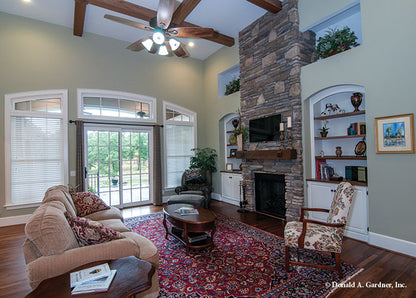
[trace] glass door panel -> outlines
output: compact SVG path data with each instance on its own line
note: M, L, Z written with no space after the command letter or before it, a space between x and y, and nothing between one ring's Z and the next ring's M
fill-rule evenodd
M109 205L123 207L143 204L151 202L150 191L150 166L149 159L150 131L130 130L118 128L109 130L101 127L86 127L86 141L87 179L88 190L97 194Z

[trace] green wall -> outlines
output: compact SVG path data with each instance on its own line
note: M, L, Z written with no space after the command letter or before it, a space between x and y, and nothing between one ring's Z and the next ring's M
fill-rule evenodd
M240 91L227 96L218 97L218 74L223 72L239 63L238 41L234 47L223 47L205 60L204 83L204 95L203 102L204 112L199 115L204 127L202 128L203 136L199 143L201 147L210 147L216 149L219 154L218 158L217 167L219 171L213 174L213 185L215 193L221 193L220 170L225 170L224 143L223 125L222 118L230 113L236 113L240 105Z
M31 213L34 209L5 210L4 179L4 95L10 93L48 89L69 89L69 119L76 119L76 88L84 88L117 90L156 97L158 112L157 122L162 125L162 101L165 100L185 107L196 112L200 115L204 113L205 106L200 104L204 95L203 88L203 80L204 62L190 58L183 59L174 57L164 57L151 55L143 51L138 53L125 50L128 43L88 33L82 38L73 36L72 29L7 14L0 13L0 38L1 42L0 55L0 204L0 218L4 217ZM69 170L75 170L75 127L70 123L69 128ZM202 122L205 117L199 117L198 124L200 139L203 139L205 123ZM70 176L70 183L75 184L74 178Z
M391 1L383 0L361 0L361 6L363 44L356 48L309 65L302 68L301 75L302 95L304 107L308 106L308 98L317 92L328 87L343 84L355 84L364 86L366 91L367 153L369 201L369 223L371 232L409 241L416 242L416 231L414 221L414 213L416 209L416 200L412 184L414 180L414 171L416 167L416 154L375 154L374 118L384 116L416 112L416 103L414 92L416 62L414 52L416 45L415 31L416 21L414 14L416 10L416 1L410 0ZM337 10L352 2L343 0L332 1L326 0L299 0L299 12L302 28ZM304 112L305 153L311 150L307 146L309 116ZM311 169L305 163L306 177L310 177ZM304 160L311 159L306 155Z

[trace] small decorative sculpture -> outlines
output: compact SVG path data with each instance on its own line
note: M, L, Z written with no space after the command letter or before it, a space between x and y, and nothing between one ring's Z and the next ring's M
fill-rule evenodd
M345 110L340 108L337 104L334 104L333 107L333 112L336 114L341 114L345 113Z
M337 157L341 157L342 153L342 149L341 146L337 146L336 149L336 155Z
M323 116L329 116L333 110L333 105L331 103L327 103L324 111L322 111L320 115Z

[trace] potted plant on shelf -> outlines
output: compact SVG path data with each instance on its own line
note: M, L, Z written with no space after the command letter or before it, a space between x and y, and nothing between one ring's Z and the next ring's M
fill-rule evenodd
M224 95L229 95L236 92L240 90L240 78L236 78L231 81L226 85L226 89Z
M326 137L328 133L329 128L326 127L328 126L326 126L328 122L329 121L325 120L323 121L324 125L323 126L320 130L321 137Z
M338 29L330 28L325 35L319 38L316 49L317 58L325 58L347 50L351 48L359 45L357 42L358 37L355 34L347 25L342 29Z

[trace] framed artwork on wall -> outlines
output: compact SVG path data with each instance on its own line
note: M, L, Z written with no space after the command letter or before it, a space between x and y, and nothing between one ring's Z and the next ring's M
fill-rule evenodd
M226 166L226 170L229 171L233 171L233 164L231 163L227 163Z
M376 149L376 153L415 153L414 123L414 114L403 114L393 116L379 117L375 118Z
M230 157L236 157L237 153L237 149L230 149Z

